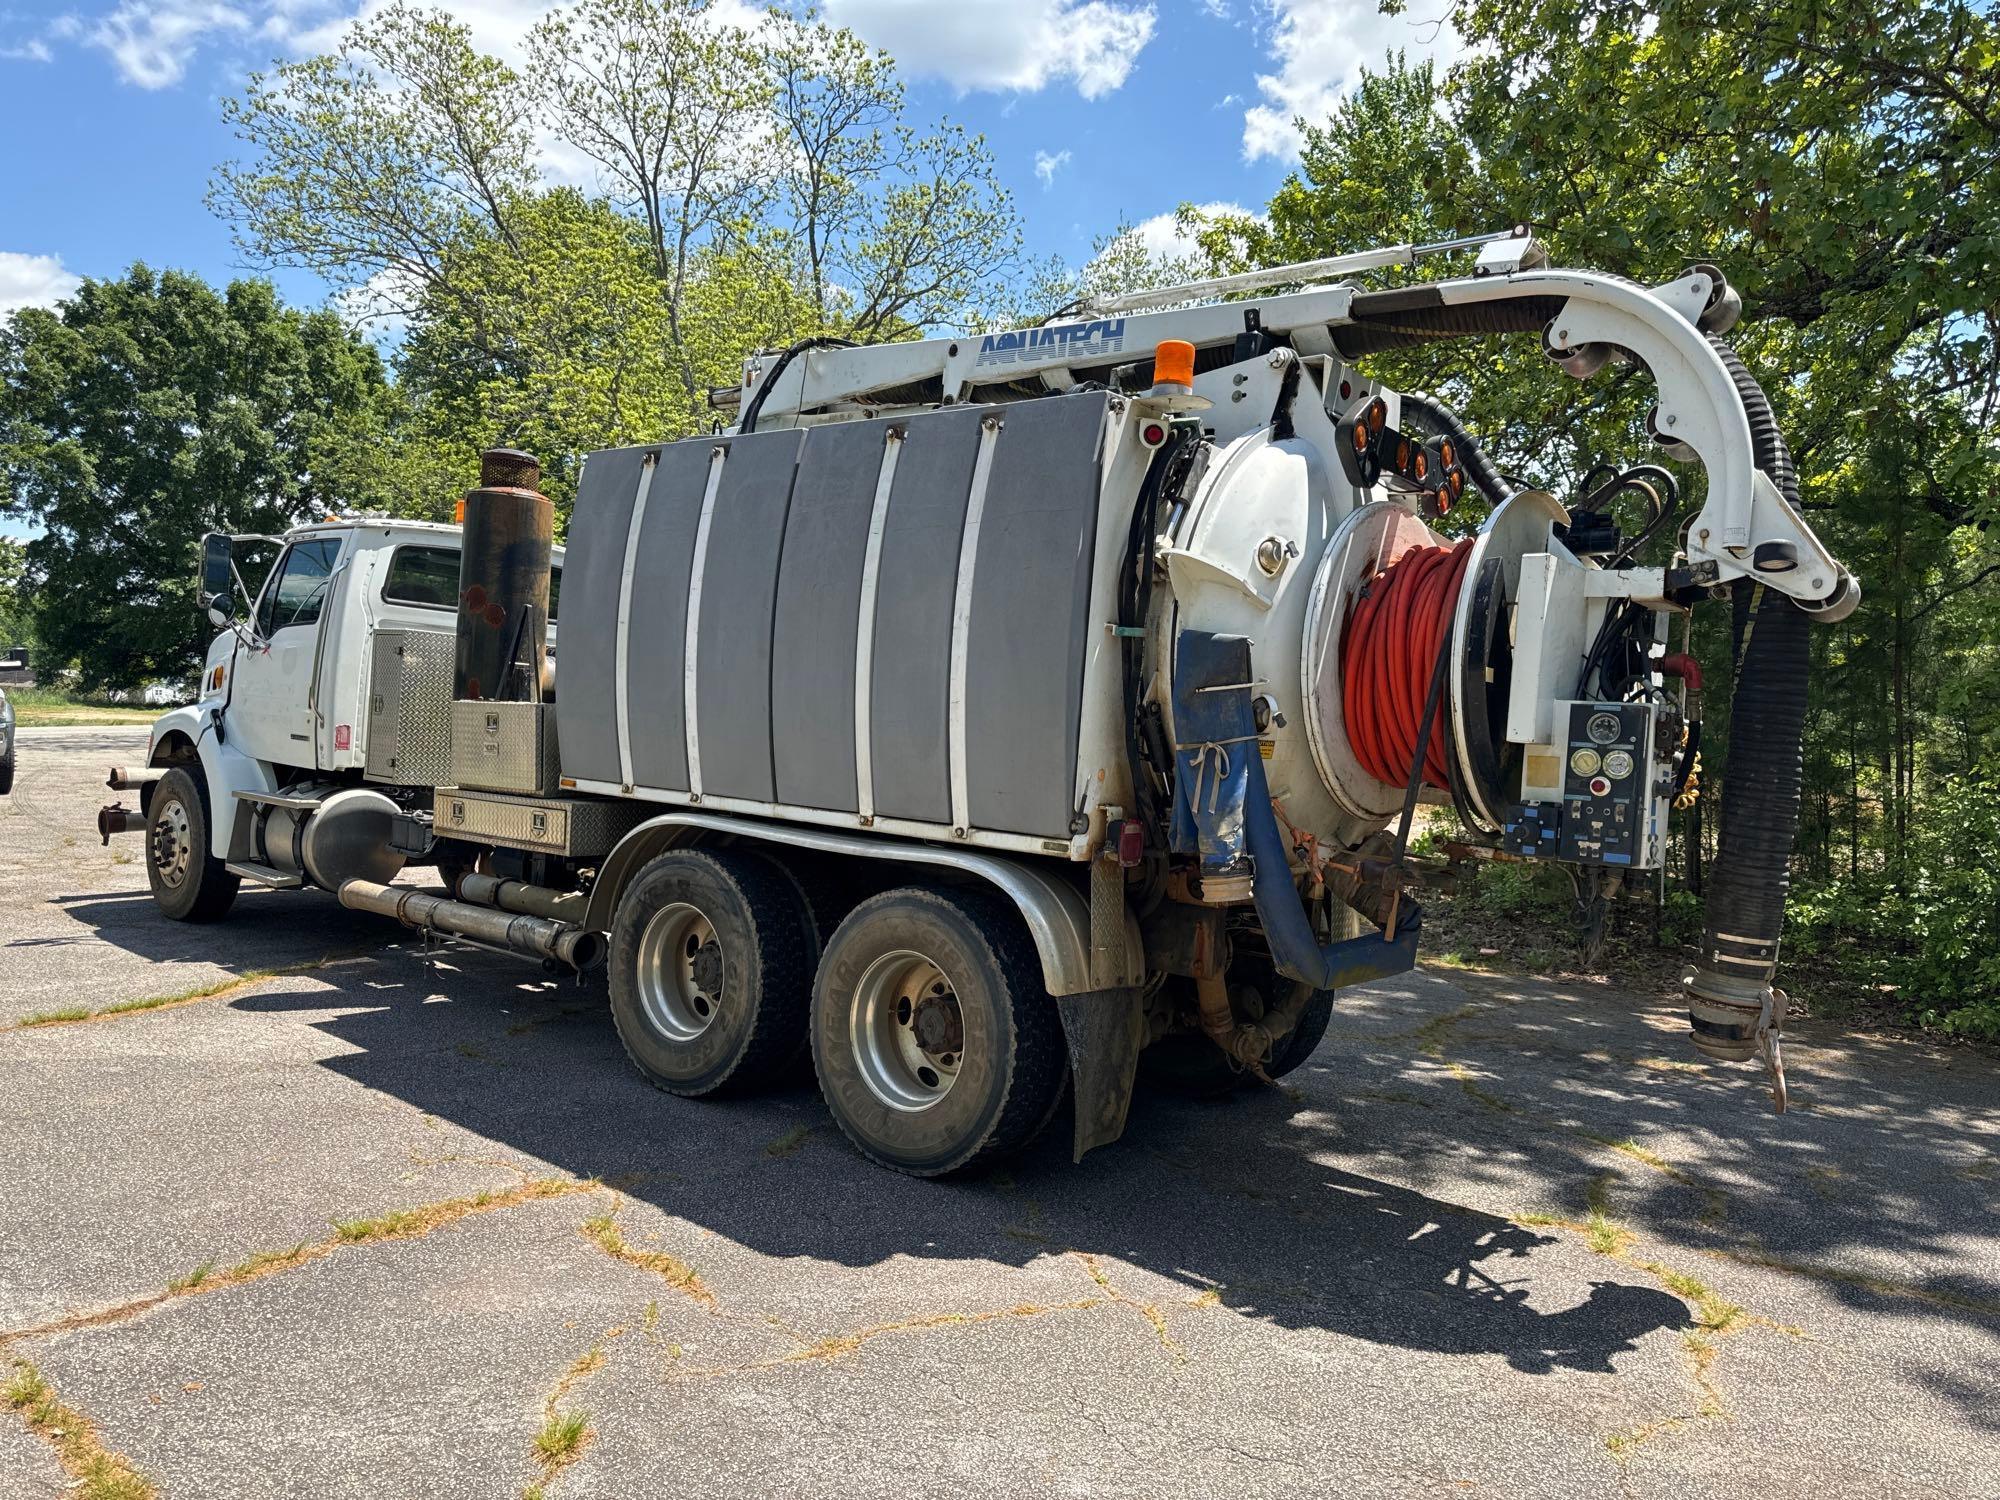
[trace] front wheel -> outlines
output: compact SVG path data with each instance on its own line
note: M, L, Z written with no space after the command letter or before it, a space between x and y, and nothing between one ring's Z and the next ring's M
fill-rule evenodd
M191 922L212 922L226 915L238 892L241 879L210 854L210 813L204 788L186 768L174 767L156 785L148 804L147 843L149 884L157 907L170 919Z
M985 1164L1025 1145L1052 1115L1068 1073L1059 1014L1043 985L1039 958L1015 910L982 892L905 887L873 897L853 909L826 947L814 987L811 1026L814 1063L829 1110L847 1137L876 1163L928 1178Z

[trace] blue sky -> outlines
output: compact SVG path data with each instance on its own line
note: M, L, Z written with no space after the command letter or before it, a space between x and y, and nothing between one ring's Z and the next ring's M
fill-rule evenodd
M1140 226L1155 249L1173 250L1172 212L1182 203L1260 207L1294 164L1293 117L1322 117L1362 69L1399 45L1417 53L1448 54L1454 38L1435 20L1446 0L1415 0L1412 16L1381 18L1374 0L821 0L822 13L896 56L909 89L912 122L948 117L987 136L1022 211L1031 253L1079 261L1122 220ZM136 260L195 272L219 284L244 273L271 275L289 302L317 305L330 290L312 274L247 265L203 200L213 168L237 149L219 111L251 70L329 49L347 20L383 0L0 0L0 314L60 299L84 276L113 277ZM515 61L521 37L550 0L480 0L450 7L484 51ZM713 0L719 7L761 8L761 0ZM0 535L21 535L21 524L0 518Z
M1418 47L1435 29L1411 18L1380 18L1371 0L824 0L824 12L899 58L917 120L947 115L987 135L1024 212L1033 251L1078 259L1122 217L1139 224L1187 202L1261 205L1291 166L1290 116L1322 113L1360 68L1396 44ZM218 282L249 269L202 200L212 167L235 149L217 107L252 68L322 49L360 2L356 0L0 0L0 280L0 311L62 295L79 275L113 276L135 259L194 271ZM537 0L484 0L452 8L485 48L504 56L544 8ZM274 273L289 300L319 301L326 289L310 275Z

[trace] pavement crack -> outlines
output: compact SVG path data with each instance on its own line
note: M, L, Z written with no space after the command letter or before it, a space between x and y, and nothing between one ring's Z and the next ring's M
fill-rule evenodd
M273 968L247 970L226 980L162 995L121 1002L97 1008L75 1007L37 1012L0 1027L0 1033L23 1030L56 1028L185 1006L204 1001L227 998L271 979L305 974L364 959L375 950L367 949L325 955L317 959Z
M51 1322L22 1329L0 1331L0 1348L21 1340L123 1323L169 1302L204 1295L260 1279L324 1258L340 1250L374 1242L419 1238L462 1219L517 1207L528 1202L600 1191L602 1185L592 1180L535 1178L509 1189L479 1193L385 1213L374 1218L334 1221L335 1234L321 1240L301 1242L286 1250L258 1252L231 1267L217 1268L212 1263L174 1280L163 1291L107 1307L68 1314Z
M1029 1320L1060 1312L1081 1311L1110 1305L1117 1297L1093 1296L1046 1304L1023 1303L1008 1307L969 1312L949 1312L920 1315L873 1324L813 1341L796 1351L742 1364L678 1369L672 1380L708 1380L802 1364L831 1362L855 1353L868 1343L887 1336L975 1326L1006 1320Z
M522 1500L545 1500L547 1486L565 1469L575 1462L597 1434L590 1424L588 1411L580 1408L565 1410L562 1405L575 1389L605 1364L607 1343L623 1334L623 1327L614 1327L598 1338L564 1370L542 1404L541 1421L532 1446L534 1461L540 1476L522 1489Z
M34 1363L16 1358L0 1399L23 1419L29 1430L49 1444L72 1483L68 1488L83 1500L155 1500L158 1490L125 1455L106 1447L89 1417L62 1402L51 1384Z
M1133 1309L1149 1323L1162 1347L1178 1363L1185 1363L1187 1356L1185 1348L1173 1337L1157 1304L1132 1297L1114 1284L1092 1255L1078 1251L1071 1251L1095 1284L1103 1290L1108 1301Z
M1717 1258L1797 1277L1865 1291L1881 1297L1906 1299L1992 1319L2000 1319L2000 1301L1919 1285L1913 1282L1787 1258L1751 1246L1708 1248L1703 1253Z
M711 1311L716 1306L716 1298L692 1266L667 1252L644 1249L627 1242L616 1224L616 1207L612 1212L589 1219L579 1228L584 1237L613 1259L658 1276L670 1286Z

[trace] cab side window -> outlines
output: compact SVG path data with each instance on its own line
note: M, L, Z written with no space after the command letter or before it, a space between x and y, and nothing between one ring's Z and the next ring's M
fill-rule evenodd
M460 573L460 551L455 548L406 545L396 548L383 584L383 598L388 601L448 609L457 608Z
M294 544L280 560L264 590L258 607L256 629L266 640L280 630L293 626L315 624L319 619L340 545L338 538L314 538Z

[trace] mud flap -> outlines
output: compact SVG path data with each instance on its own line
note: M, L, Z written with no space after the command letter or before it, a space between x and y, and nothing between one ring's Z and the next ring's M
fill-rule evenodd
M1138 988L1118 988L1084 992L1056 997L1071 1064L1074 1116L1073 1160L1080 1161L1089 1150L1116 1141L1122 1134L1128 1114L1145 1027Z

